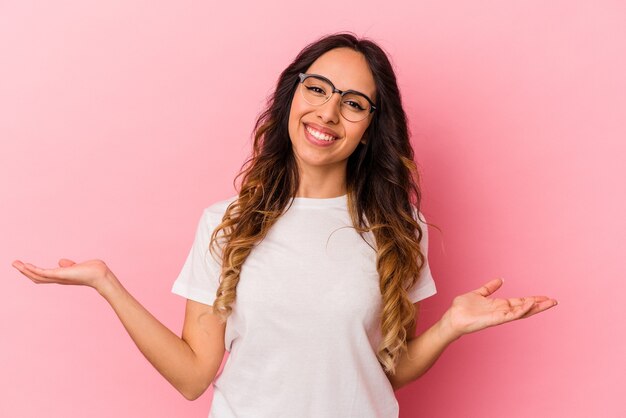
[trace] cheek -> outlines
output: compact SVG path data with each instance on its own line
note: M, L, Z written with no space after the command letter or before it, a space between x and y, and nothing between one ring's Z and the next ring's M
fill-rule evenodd
M360 142L367 128L367 125L363 126L360 125L356 126L347 126L346 129L346 133L348 138L356 143Z
M304 111L305 111L306 106L302 103L298 96L299 95L295 95L291 103L290 112L290 118L299 119Z
M294 135L296 134L299 127L300 120L306 110L306 107L302 105L300 101L297 96L293 98L290 109L288 126L291 139L293 140Z

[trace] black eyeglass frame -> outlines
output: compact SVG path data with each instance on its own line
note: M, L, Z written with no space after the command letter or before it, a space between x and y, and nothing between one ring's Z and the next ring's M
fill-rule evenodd
M327 78L321 75L317 74L311 74L299 73L299 82L302 83L308 78L312 77L317 78L328 83L333 89L327 100L328 102L334 93L339 93L342 98L346 94L350 93L358 95L363 97L369 102L370 106L369 113L373 113L377 108L372 100L368 96L363 93L353 90L347 90L343 91L336 88L332 82Z

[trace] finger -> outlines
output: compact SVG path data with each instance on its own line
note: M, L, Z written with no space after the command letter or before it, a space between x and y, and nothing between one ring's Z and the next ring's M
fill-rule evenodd
M69 267L75 264L77 264L73 261L68 259L62 258L61 258L58 263L60 267Z
M488 296L493 293L499 288L502 286L503 282L502 278L498 278L488 282L479 288L473 291L476 293L480 295L485 297Z
M40 268L29 263L24 263L24 267L29 271L34 273L41 277L54 279L63 278L62 269L46 269Z
M507 299L508 304L512 307L522 305L529 299L533 299L535 303L537 303L548 299L550 299L545 296L526 296L528 297L512 298Z
M18 262L20 263L13 263L13 266L25 276L34 282L38 284L41 283L49 283L49 281L45 278L31 271L26 268L25 267L24 263Z
M514 307L522 305L527 302L527 301L529 297L521 297L519 298L511 298L507 299L509 306Z
M534 300L535 298L535 303L533 307L533 311L539 308L544 309L556 305L557 301L554 299L542 295L540 296L533 296Z
M535 303L531 310L530 310L521 317L525 318L552 308L558 304L556 300L546 297L546 299Z

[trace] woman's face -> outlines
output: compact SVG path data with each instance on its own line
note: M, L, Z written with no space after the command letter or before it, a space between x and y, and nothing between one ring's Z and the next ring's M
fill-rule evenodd
M301 91L304 87L300 82L293 96L289 118L289 134L294 154L301 171L308 173L320 168L336 169L342 166L344 174L348 158L358 145L372 118L372 113L359 122L348 121L340 113L341 94L335 93L326 103L317 106L307 103L304 99ZM363 93L375 102L376 98L376 91L374 79L364 56L360 53L348 48L339 48L328 51L321 56L306 70L306 74L316 74L324 76L332 82L336 88L342 91L353 90ZM316 142L314 135L319 136L319 132L327 133L334 137L331 141Z

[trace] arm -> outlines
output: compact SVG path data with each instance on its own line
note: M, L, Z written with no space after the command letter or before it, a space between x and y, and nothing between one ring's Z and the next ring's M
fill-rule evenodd
M31 264L14 261L13 266L34 282L38 284L56 283L66 285L82 285L94 288L111 306L136 345L149 362L187 399L192 400L200 396L212 382L221 364L225 352L224 341L225 326L213 312L211 306L189 300L187 302L182 339L177 336L160 322L135 299L101 260L91 260L79 264L67 259L61 259L59 263L60 267L53 269L42 269Z
M409 340L407 350L400 358L396 366L396 375L388 375L391 385L395 391L417 379L429 370L448 346L461 336L456 336L447 329L444 318L442 318L427 330L414 339Z
M487 298L503 284L502 279L494 279L475 290L455 297L451 306L438 322L418 337L407 342L408 350L400 358L396 367L396 375L388 375L394 391L423 375L434 363L448 345L462 336L489 327L528 317L556 306L557 301L546 296L535 296L505 299Z
M224 355L224 327L213 313L211 306L188 300L182 338L180 338L160 322L135 299L122 285L117 279L112 279L98 290L111 306L134 342L145 357L167 381L171 384L188 400L194 400L204 393L215 377L220 366Z

